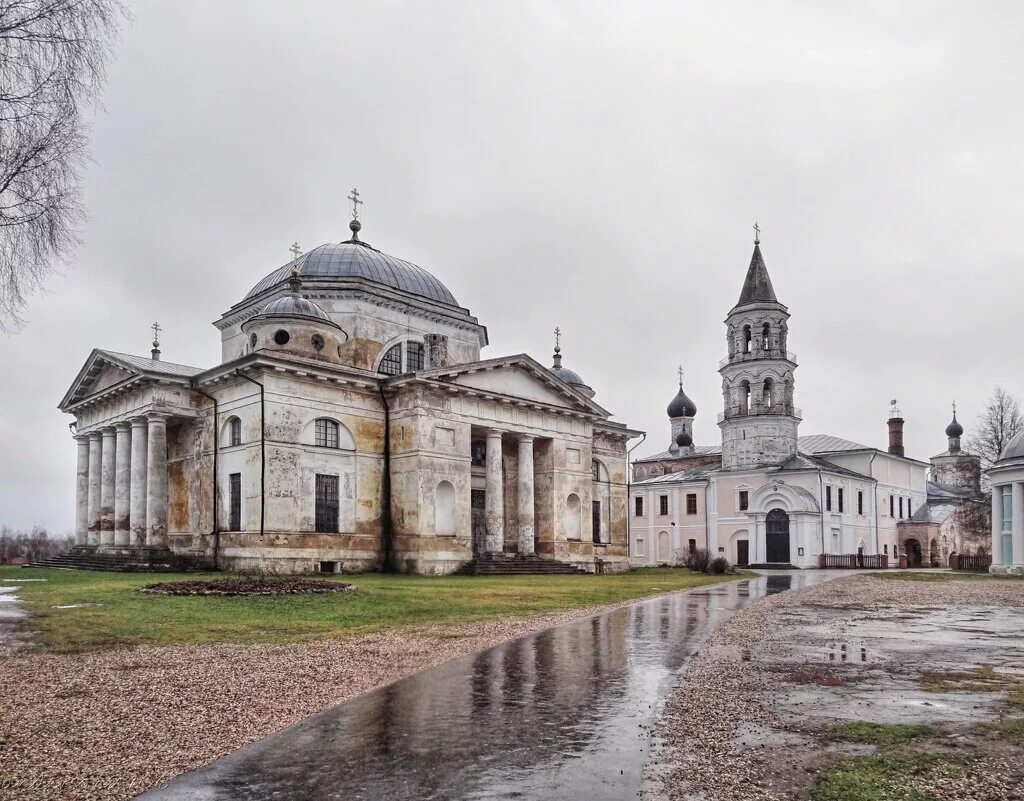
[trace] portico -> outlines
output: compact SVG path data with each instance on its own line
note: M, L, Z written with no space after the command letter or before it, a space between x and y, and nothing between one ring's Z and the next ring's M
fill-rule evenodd
M1024 574L1024 435L1018 434L1009 442L998 460L989 471L992 487L992 520L991 549L992 557L990 572L994 574Z

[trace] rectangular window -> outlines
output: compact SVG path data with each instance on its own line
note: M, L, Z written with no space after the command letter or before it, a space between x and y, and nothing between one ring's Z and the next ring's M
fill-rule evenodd
M694 539L689 539L688 544L689 552L694 553L697 549L696 540Z
M321 447L338 448L339 442L338 443L339 432L337 422L326 419L317 419L315 422L315 445Z
M408 342L406 345L406 372L415 372L424 369L424 347L422 343L416 342Z
M642 497L635 497L635 517L642 517L644 513L644 505Z
M1002 487L1002 523L1001 530L1004 535L1012 532L1012 485L1007 484Z
M601 534L601 501L592 501L592 513L593 541L596 543L602 543Z
M693 515L697 514L697 495L693 493L689 493L686 497L686 513L689 515Z
M745 490L740 490L738 496L739 494L739 511L745 511L748 509L749 499L749 493Z
M911 503L911 499L907 497L906 502L906 513L907 519L912 519Z
M884 544L883 547L883 551L885 555L888 555L888 544Z
M890 518L895 517L894 510L894 497L890 493L889 498L889 514Z
M339 491L339 477L335 475L329 475L315 474L315 532L334 533L338 531Z
M233 473L229 475L229 531L241 531L241 473Z
M832 511L832 489L831 485L825 485L825 507L826 511Z
M904 500L901 496L898 500L898 504L899 518L902 519L904 515Z
M668 500L669 500L667 495L659 495L659 515L664 516L668 515Z
M837 488L837 498L838 512L843 514L844 510L844 488Z
M863 491L857 491L857 515L864 515L863 502Z

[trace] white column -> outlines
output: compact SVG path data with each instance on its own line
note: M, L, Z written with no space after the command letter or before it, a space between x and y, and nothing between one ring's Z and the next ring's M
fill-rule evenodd
M74 437L77 445L76 484L75 534L77 545L88 545L88 538L89 519L88 512L89 480L89 439L87 435L78 435Z
M165 548L167 543L168 490L166 430L166 416L153 414L148 417L147 452L146 546L152 548Z
M87 505L88 529L88 544L92 546L98 546L100 539L101 517L101 484L102 462L102 439L99 432L94 432L89 435L88 501Z
M1012 563L1015 566L1024 566L1024 483L1014 482L1012 486Z
M99 545L104 546L112 546L114 541L114 499L115 479L116 433L114 427L102 429L102 456L100 502L100 532Z
M147 448L148 437L147 432L148 424L145 416L132 419L130 468L131 472L130 483L129 544L134 547L142 547L146 546L147 470L148 453Z
M523 555L534 555L535 522L534 471L534 456L533 447L534 437L529 435L521 435L518 444L518 478L517 487L518 509L518 554Z
M114 511L114 546L125 547L130 544L129 524L130 500L131 424L125 422L117 425L115 451L116 455L115 470Z
M502 553L504 546L504 504L502 446L502 434L500 430L490 429L487 434L486 445L485 487L486 497L485 501L486 533L485 552L490 553Z
M1002 486L997 485L993 485L991 499L991 526L992 532L991 555L991 561L992 565L1001 565L1003 561L1002 546Z

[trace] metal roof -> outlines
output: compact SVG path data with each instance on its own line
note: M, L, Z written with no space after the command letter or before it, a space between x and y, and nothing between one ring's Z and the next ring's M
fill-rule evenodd
M326 312L316 303L312 300L295 295L289 295L273 300L264 306L256 317L301 317L310 318L337 327Z
M778 302L758 243L755 242L754 249L738 302L736 306L757 302Z
M875 450L875 448L839 437L825 434L802 436L798 437L798 448L800 452L812 454L831 453L846 451Z
M97 349L97 354L109 358L113 361L119 361L131 367L142 371L159 373L172 376L189 377L199 374L204 369L122 353Z
M715 463L701 466L681 471L632 482L632 486L647 486L707 480L711 473L720 472L720 465Z
M293 266L298 265L301 278L361 278L459 308L457 300L438 279L422 268L412 263L381 252L363 242L350 242L324 244L276 269L255 285L245 296L246 300L288 280Z

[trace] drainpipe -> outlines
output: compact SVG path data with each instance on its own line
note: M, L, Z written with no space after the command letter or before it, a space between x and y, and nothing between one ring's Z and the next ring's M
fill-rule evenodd
M261 540L264 536L265 530L265 472L266 468L265 451L265 394L264 385L244 373L240 370L235 370L237 375L259 387L260 395L261 421L260 443L261 461L261 481L260 494L261 498L260 513L260 534Z
M219 407L217 399L213 396L193 386L192 389L198 394L213 401L214 411L212 431L213 435L213 483L212 496L213 506L212 513L213 519L212 523L213 549L213 560L214 568L218 567L219 549L219 515L218 492L218 463L219 441L218 431L219 419Z
M826 522L825 515L825 509L823 489L823 480L820 466L817 471L819 483L819 507L821 511L821 537L820 546L822 555L826 552L825 545L826 540L825 533Z
M379 384L379 391L384 410L384 434L382 486L382 508L381 513L382 535L382 572L389 573L394 571L394 566L392 542L391 491L390 460L390 410L385 393L383 383Z
M633 451L641 445L646 439L647 434L643 431L641 440L635 445L627 450L627 458L626 471L627 481L626 485L627 491L626 535L627 555L628 560L631 556L631 522L633 510L630 508L632 468L631 469L630 457Z
M872 536L874 551L877 556L879 554L878 541L878 524L877 501L877 479L874 479L873 470L873 462L877 454L876 450L872 455L869 464L869 475L874 481L874 485L871 490L872 496Z
M709 515L708 492L710 482L706 480L704 489L705 505L704 518L705 516L705 540L706 548L710 554L709 520Z

